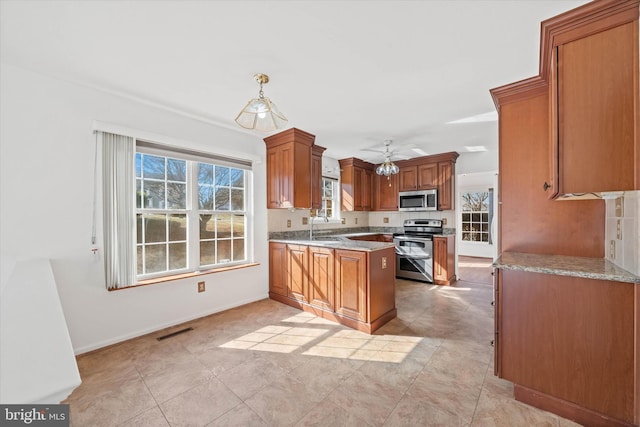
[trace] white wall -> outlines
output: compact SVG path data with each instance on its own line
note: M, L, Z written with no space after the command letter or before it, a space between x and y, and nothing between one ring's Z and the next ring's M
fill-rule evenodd
M605 243L605 258L622 268L636 275L640 275L640 191L628 191L620 194L605 194L606 212ZM618 232L618 224L620 228L620 235Z
M254 166L255 204L255 260L260 266L204 276L207 291L199 295L196 290L196 278L111 292L105 290L102 259L90 254L92 217L94 137L91 131L93 121L97 120L142 130L189 142L193 149L212 152L222 150L264 159L265 147L261 137L233 131L95 90L44 77L18 68L4 65L0 69L0 124L0 216L1 254L19 259L50 258L75 353L80 353L187 320L267 297L268 289L268 259L266 205L264 186L266 173L264 162ZM97 232L101 236L101 223Z

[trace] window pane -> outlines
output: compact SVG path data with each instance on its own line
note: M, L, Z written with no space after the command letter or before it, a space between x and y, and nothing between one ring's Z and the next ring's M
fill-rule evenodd
M142 208L143 193L142 192L142 180L140 179L136 179L136 208Z
M245 260L244 247L244 240L238 239L234 239L233 242L233 261Z
M142 219L142 215L138 214L136 216L136 225L137 239L137 243L139 244L143 243L143 230Z
M244 210L244 190L236 189L231 189L231 210Z
M462 221L467 222L469 222L471 217L469 213L463 213L462 216Z
M166 261L166 244L159 244L155 245L145 245L145 265L146 269L145 273L150 273L159 272L167 270Z
M487 223L488 221L488 213L483 213L481 214L482 222L483 222Z
M139 275L144 274L143 267L143 246L139 245L138 247L137 245L137 274Z
M185 241L187 238L187 232L186 215L169 215L169 241Z
M162 179L163 181L165 178L165 158L156 156L148 155L144 154L143 157L143 168L144 178Z
M186 209L186 184L176 183L167 183L167 209Z
M245 225L244 216L240 216L238 215L233 217L233 237L244 237L245 233Z
M145 203L144 208L150 208L161 209L165 207L165 186L164 182L153 181L143 180L143 188L145 195Z
M204 241L200 243L200 265L208 265L215 264L215 241Z
M235 187L244 188L244 170L232 168L230 170L231 176L230 178L231 182L231 186Z
M215 220L212 215L200 214L200 239L204 240L205 239L211 239L215 238Z
M472 213L472 221L475 222L479 222L480 220L480 214L478 213Z
M217 238L230 238L231 236L232 225L231 216L226 214L217 216L216 224L217 230Z
M231 240L217 240L217 252L218 258L217 263L224 263L231 262Z
M198 184L206 184L213 185L213 165L198 163Z
M215 184L218 186L225 186L230 187L230 168L221 166L215 166Z
M213 210L213 190L212 186L205 185L207 186L199 186L198 190L199 192L198 197L199 209L206 210Z
M141 177L142 169L142 165L141 167L142 161L142 156L140 153L136 153L135 158L135 167L136 177L139 178Z
M167 180L175 181L186 182L186 161L182 160L172 159L168 159L167 164Z
M216 186L215 201L215 210L229 210L229 205L230 189L227 187L220 187Z
M481 241L486 242L488 242L488 234L486 233L482 233L481 237Z
M173 243L169 245L169 269L172 270L182 269L186 268L187 250L186 243Z
M145 221L145 228L144 233L145 239L145 243L156 242L166 242L166 215L146 215L144 219Z

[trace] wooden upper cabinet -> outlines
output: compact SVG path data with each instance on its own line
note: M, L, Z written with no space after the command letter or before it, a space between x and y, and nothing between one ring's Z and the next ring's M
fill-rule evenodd
M341 202L343 211L369 211L372 207L372 178L374 165L356 158L340 159L339 161L341 172Z
M312 181L311 186L311 209L322 209L322 156L326 148L316 145L312 145L311 176Z
M552 53L551 68L549 73L551 105L551 170L550 183L542 184L551 197L569 195L640 189L640 154L638 112L639 108L638 81L638 19L557 46Z
M374 181L374 205L373 210L378 211L391 211L398 210L398 174L387 176L375 174Z
M263 139L267 148L267 208L304 208L308 209L312 207L312 187L318 186L316 190L319 194L321 181L311 177L312 163L312 148L314 144L315 136L296 128L292 128Z
M455 162L451 161L439 162L437 165L438 177L437 182L438 210L444 211L445 210L453 210L455 207Z
M411 191L437 188L438 178L438 163L426 163L424 164L409 166L405 166L400 169L399 176L399 191Z

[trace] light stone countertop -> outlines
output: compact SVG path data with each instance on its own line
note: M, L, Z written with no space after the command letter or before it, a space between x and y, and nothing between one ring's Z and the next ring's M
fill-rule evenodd
M332 239L322 238L312 240L296 239L271 239L270 242L275 242L282 243L324 247L338 249L356 250L360 251L371 252L382 249L393 248L396 246L391 242L378 242L358 240L350 240L347 238L336 238ZM364 235L369 233L358 233L357 235ZM379 234L377 233L371 233L369 234Z
M615 281L640 284L640 277L633 274L617 266L611 262L603 258L595 258L555 255L536 254L511 252L505 252L493 263L494 267L507 270L512 270L588 278L602 280Z

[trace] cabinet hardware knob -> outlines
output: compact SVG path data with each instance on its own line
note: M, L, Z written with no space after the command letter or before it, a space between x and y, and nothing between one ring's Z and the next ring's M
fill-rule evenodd
M495 301L491 301L490 305L493 306L494 306Z
M491 340L490 344L493 348L494 346L494 340Z
M551 185L546 182L545 182L543 186L544 191L547 191L550 187L551 189Z

